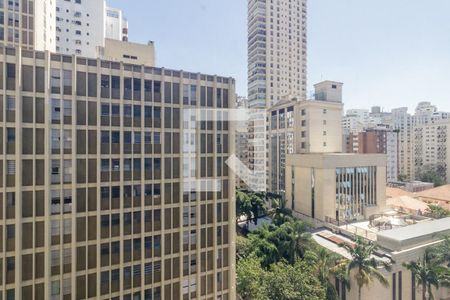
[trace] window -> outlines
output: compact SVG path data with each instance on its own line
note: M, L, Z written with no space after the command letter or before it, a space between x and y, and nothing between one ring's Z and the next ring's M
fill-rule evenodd
M52 168L51 178L52 184L55 184L60 183L60 172L61 164L59 160L52 160L51 164Z
M60 92L61 78L60 71L61 70L52 68L51 71L51 92L54 93L59 94Z
M72 178L72 161L70 160L64 160L64 179L63 177L64 183L70 183Z
M59 99L52 99L51 104L51 110L52 122L56 123L60 123L61 119L61 103Z
M16 173L16 162L13 160L8 160L7 163L7 175L15 175Z
M15 143L15 139L16 135L15 132L15 128L7 128L7 142L10 143Z
M101 131L101 143L104 144L108 144L110 140L110 132L108 131Z
M160 133L158 132L154 132L154 144L159 145L161 144L160 135Z
M145 132L144 139L145 144L151 144L152 142L152 133L150 132Z
M72 115L72 102L70 100L66 100L62 103L64 103L64 109L63 113L64 117L71 117Z
M51 193L51 213L52 215L56 215L60 214L61 210L60 195L60 191L58 190L52 190Z
M6 110L9 111L14 112L15 110L15 97L13 96L7 96Z
M114 144L119 144L120 142L120 132L118 131L112 131L111 136L111 142Z
M61 140L60 134L60 130L58 129L53 129L52 128L51 133L52 152L52 153L56 154L60 153L58 152L60 149L60 138Z
M64 130L64 148L65 150L69 150L72 149L72 143L71 130Z
M110 108L109 104L101 104L101 116L108 117L110 116Z
M134 132L134 144L141 144L141 133L139 132Z

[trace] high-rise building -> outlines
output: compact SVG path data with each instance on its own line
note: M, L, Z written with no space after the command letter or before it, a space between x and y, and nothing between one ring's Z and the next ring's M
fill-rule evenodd
M412 161L414 162L414 166L412 170L412 178L418 178L423 170L434 170L446 183L450 183L450 120L441 120L430 123L418 125L414 126L412 137Z
M248 94L250 107L268 108L283 99L289 99L306 100L307 64L307 0L292 1L288 0L248 0Z
M105 28L105 37L108 39L119 40L124 41L128 41L128 21L124 16L122 10L116 8L106 7Z
M44 0L32 0L26 1L12 0L10 1L0 1L0 12L4 17L5 22L0 25L0 42L13 46L19 46L29 49L81 55L88 57L97 57L97 47L105 46L105 38L128 41L128 25L120 9L106 8L105 0L54 0L50 1Z
M386 181L398 181L398 131L395 131L388 128L370 128L362 132L349 134L346 149L346 153L373 154L386 154L387 156Z
M246 121L236 122L235 131L236 129L235 138L235 148L236 156L244 166L248 167L249 163L249 159L248 152L249 148L248 141L249 137L248 126L248 120ZM241 109L248 110L248 103L247 98L243 97L237 97L236 104L236 109ZM236 188L243 189L248 189L247 182L249 178L241 178L240 176L236 176Z
M106 7L105 0L91 0L87 1L77 0L70 1L62 0L56 0L56 52L67 54L73 54L82 55L88 57L95 57L97 52L96 47L104 45L105 33L105 17Z
M366 128L368 128L369 120L369 110L365 109L349 109L351 110L347 110L346 115L343 117L342 122L342 126L344 130L350 133L356 133L361 132Z
M0 290L3 299L195 299L199 298L234 299L234 201L234 178L224 163L234 148L234 137L226 120L212 121L185 119L184 112L199 109L226 109L234 106L235 82L229 78L79 57L2 46L0 50L1 74L0 87L2 91L0 123L4 138L1 142L0 194L2 214L0 218L1 240L0 266L2 274ZM215 189L208 189L210 180L218 183Z
M36 0L23 1L18 0L0 1L0 13L2 20L0 27L0 43L16 46L20 46L29 49L36 49L43 50L45 49L54 50L55 42L54 29L55 31L55 5L54 1Z
M316 89L315 99L306 101L283 101L272 107L269 111L269 182L269 190L275 192L283 194L285 190L285 177L286 159L287 155L297 153L333 153L342 151L342 130L341 126L343 105L342 100L342 83L330 81L325 81L315 85Z

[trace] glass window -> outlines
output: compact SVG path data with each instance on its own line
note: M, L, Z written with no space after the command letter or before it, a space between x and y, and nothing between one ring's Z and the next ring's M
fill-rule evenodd
M110 137L110 132L108 131L101 131L101 143L105 144L109 143Z
M63 111L64 117L71 117L72 115L72 102L69 100L64 100L64 113Z
M10 143L15 143L16 136L15 132L15 128L7 128L7 142Z
M51 104L51 111L52 121L59 123L61 120L61 101L58 99L52 99Z
M101 104L101 116L105 116L109 117L110 115L110 105L108 104Z
M15 97L13 96L7 96L6 109L8 111L15 111L16 104L15 103Z

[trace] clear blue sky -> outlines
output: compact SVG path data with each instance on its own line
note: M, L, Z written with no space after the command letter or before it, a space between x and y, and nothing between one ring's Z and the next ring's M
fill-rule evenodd
M374 1L350 0L310 0L308 20L308 82L310 91L313 84L323 79L329 79L344 82L344 100L346 108L368 108L372 105L379 105L387 109L394 107L407 106L413 109L418 101L431 101L442 110L450 111L450 0L378 0ZM129 21L130 31L130 41L141 42L155 40L158 66L230 76L236 78L238 95L246 95L247 63L246 37L247 15L247 0L107 0L109 5L124 9Z

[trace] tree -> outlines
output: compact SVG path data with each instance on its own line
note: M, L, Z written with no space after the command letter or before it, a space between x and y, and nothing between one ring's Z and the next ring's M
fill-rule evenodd
M251 214L251 203L250 198L247 193L237 190L236 193L236 219L237 217L236 223L243 216L245 216L248 224L251 219L252 215Z
M267 279L266 271L261 267L260 260L257 256L252 255L239 261L236 268L237 280L237 290L239 295L245 300L259 300L266 299L266 277Z
M450 211L440 206L436 205L430 204L426 210L425 212L425 216L435 219L440 219L448 217L450 217Z
M398 181L403 182L407 181L408 177L406 176L408 175L400 174L398 176Z
M446 264L448 268L449 266L450 268L450 235L446 235L442 237L443 239L441 243L436 246L431 248L432 249L431 251L435 252L437 256L437 258L442 264Z
M326 298L326 293L325 289L321 284L317 277L315 277L310 267L303 261L298 260L292 265L288 264L285 262L279 262L271 266L270 272L267 273L267 298L275 300L322 300Z
M252 220L257 226L258 218L266 213L265 197L263 197L261 193L255 193L247 191L241 191L237 190L236 193L236 212L237 222L242 216L246 216L247 226Z
M377 248L374 243L366 241L360 237L357 237L355 245L341 244L340 246L347 250L352 257L347 266L347 275L350 277L352 271L356 271L354 277L356 280L358 287L358 299L361 300L361 295L362 287L370 285L373 281L375 279L387 288L389 284L387 280L379 270L379 268L383 268L389 272L391 268L391 264L384 261L378 260L373 256L374 252Z
M272 208L268 211L268 215L272 218L273 223L278 226L282 225L284 223L293 219L292 215L292 211L288 208L286 206L286 201L282 197L277 195L277 196L272 198L271 207Z
M330 252L326 249L322 247L314 250L315 251L308 250L305 255L305 260L311 267L318 279L326 290L326 300L338 300L338 294L336 289L334 285L329 280L331 275L334 275L340 282L344 282L346 287L349 288L349 283L348 279L346 275L345 268L348 262L340 256L334 253Z
M241 236L237 235L239 236L236 236L236 249L237 259L244 258L250 255L254 250L254 245L253 245L251 240L245 237Z
M250 193L251 209L254 224L257 225L259 217L265 215L267 210L266 209L266 205L265 200L266 199L255 193L252 193L251 195Z
M425 300L430 299L434 299L432 291L432 287L438 288L441 286L447 286L450 284L449 279L450 273L448 267L442 266L441 262L431 248L425 251L425 253L421 259L417 261L412 261L403 265L411 271L416 280L417 285L422 285L422 299Z
M445 179L444 181L445 175L446 175L445 170L446 169L441 166L437 165L425 165L419 173L418 177L420 181L431 183L434 183L434 186L437 187L441 186L445 184Z

